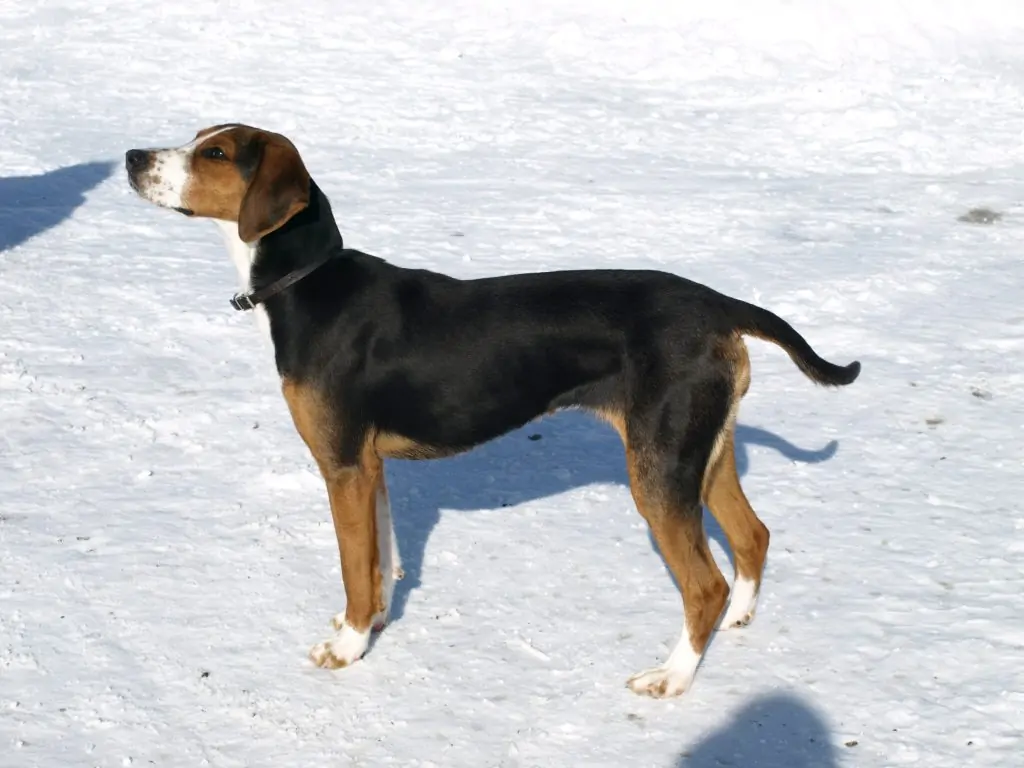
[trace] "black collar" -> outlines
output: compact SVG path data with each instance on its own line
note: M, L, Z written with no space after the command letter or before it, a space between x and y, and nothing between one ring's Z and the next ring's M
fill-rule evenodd
M243 311L251 310L268 299L307 276L325 263L333 256L334 252L330 251L327 255L316 261L291 272L274 282L258 290L242 294L235 294L229 301L234 310Z

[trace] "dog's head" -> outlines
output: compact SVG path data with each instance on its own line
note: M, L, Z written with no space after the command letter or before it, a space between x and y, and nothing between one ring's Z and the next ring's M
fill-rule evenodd
M238 124L227 124L200 130L191 142L177 148L130 150L126 153L126 167L131 187L143 198L157 205L173 209L187 215L237 222L239 238L246 243L251 243L284 225L292 217L308 206L310 199L310 177L295 146L282 135Z

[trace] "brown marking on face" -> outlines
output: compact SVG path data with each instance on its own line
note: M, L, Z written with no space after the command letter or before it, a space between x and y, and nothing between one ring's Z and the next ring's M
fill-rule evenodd
M204 129L197 133L194 149L189 160L189 179L182 194L183 206L198 216L237 222L241 239L246 242L254 242L280 227L310 203L310 177L296 148L287 138L279 134L240 125L226 125ZM213 157L208 153L219 149L224 157Z
M344 586L347 601L345 616L347 622L357 631L369 631L374 615L384 610L383 583L379 560L376 506L378 488L383 482L383 463L368 440L356 465L342 465L338 459L340 432L343 427L338 421L329 401L314 387L285 379L282 383L282 390L297 430L312 454L326 483L339 552Z
M197 141L188 163L188 181L182 193L182 203L197 216L236 222L249 184L239 156L252 138L252 134L246 129L239 128L217 133L212 128L197 134ZM215 159L204 156L204 152L216 148L222 149L226 159ZM215 134L205 139L199 138L206 134Z
M200 129L195 135L193 141L194 143L199 141L204 137L214 133L223 131L224 129L233 128L245 129L249 127L238 123L226 123L215 125Z

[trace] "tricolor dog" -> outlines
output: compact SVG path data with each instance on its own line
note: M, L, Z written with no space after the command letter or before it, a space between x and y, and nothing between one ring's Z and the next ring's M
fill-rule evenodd
M336 635L311 648L312 662L324 668L344 668L364 656L371 632L386 625L394 582L402 572L392 528L383 459L434 459L466 451L558 409L581 408L612 425L623 441L632 495L680 589L683 600L682 634L666 662L627 681L632 691L657 697L675 696L688 688L713 630L748 624L754 614L769 541L769 531L752 510L740 486L734 456L734 431L739 403L751 382L745 335L780 345L805 375L822 386L850 385L858 376L860 363L838 366L820 358L798 332L773 313L672 274L637 270L560 271L465 280L422 269L406 269L344 246L327 198L310 176L295 146L285 136L235 123L204 129L181 148L128 150L125 163L132 188L145 200L190 216L212 219L220 225L246 290L231 300L236 309L265 311L283 392L295 425L324 477L340 553L347 608L335 620ZM733 592L712 558L702 523L702 502L719 521L735 556Z

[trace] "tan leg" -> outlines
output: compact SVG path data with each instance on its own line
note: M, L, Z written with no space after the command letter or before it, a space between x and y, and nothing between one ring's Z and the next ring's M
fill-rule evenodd
M339 547L342 574L346 596L346 608L336 636L313 647L309 656L319 667L340 668L355 662L365 654L374 617L385 611L377 543L376 520L376 491L377 479L372 471L361 468L345 470L327 480L332 515Z
M339 550L346 600L346 610L334 637L313 647L309 656L319 666L329 668L345 667L360 659L367 649L374 617L387 612L380 566L377 527L377 498L384 481L382 461L369 447L362 452L356 465L343 467L336 457L340 427L324 399L312 388L285 380L283 391L297 429L309 448L325 480Z
M395 538L388 494L383 466L382 465L376 489L375 502L376 537L381 588L380 602L383 606L372 617L372 629L379 632L387 625L395 582L401 580L404 576L396 538ZM342 630L347 615L343 612L332 617L332 625L337 630Z
M734 431L731 425L723 439L717 461L708 474L705 483L704 500L726 535L733 553L735 568L735 578L729 607L720 624L721 630L744 626L753 619L769 544L769 531L752 509L741 487L735 461Z
M684 614L681 636L666 662L660 667L648 670L631 677L627 685L635 692L658 698L680 695L690 686L714 628L725 605L730 588L711 555L703 527L701 508L696 497L690 506L666 501L666 494L659 489L652 490L652 485L636 455L627 448L631 489L639 511L648 522L658 546L682 593Z

